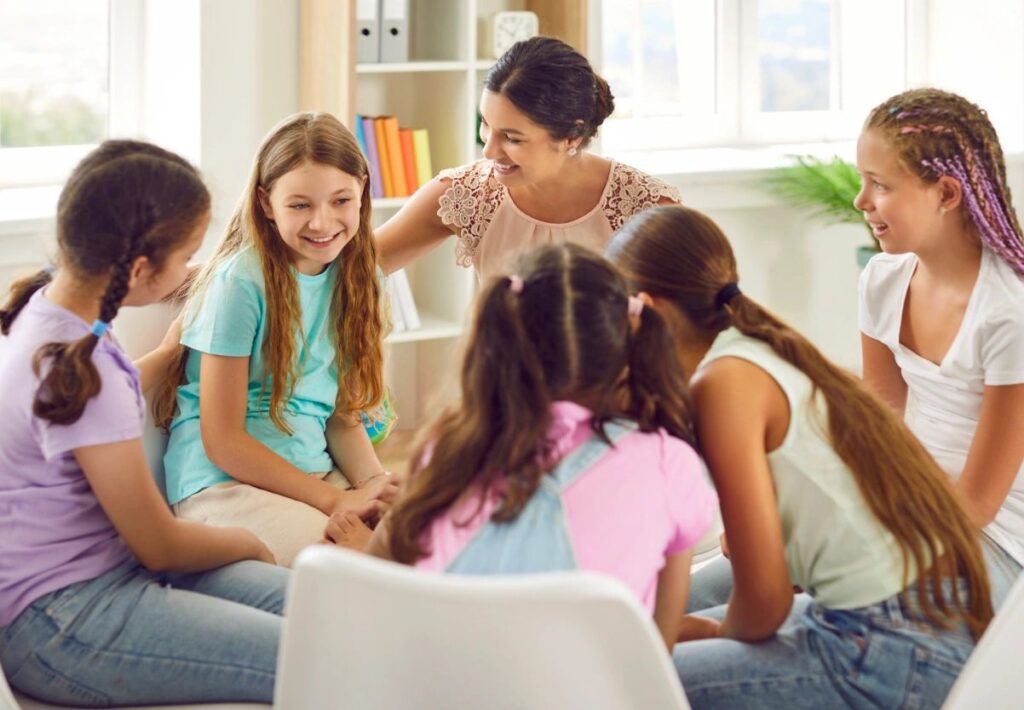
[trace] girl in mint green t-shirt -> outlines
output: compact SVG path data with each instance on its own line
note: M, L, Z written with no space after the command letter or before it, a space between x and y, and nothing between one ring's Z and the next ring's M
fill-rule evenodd
M218 252L201 273L191 292L181 341L185 352L184 372L176 392L163 395L158 406L171 427L165 463L168 499L179 516L217 524L242 525L254 531L272 550L279 563L289 567L298 550L321 540L330 513L352 511L372 522L390 505L395 488L380 465L359 414L380 407L384 397L380 295L376 253L371 231L367 165L352 134L331 115L306 113L292 116L273 129L260 147L250 181Z

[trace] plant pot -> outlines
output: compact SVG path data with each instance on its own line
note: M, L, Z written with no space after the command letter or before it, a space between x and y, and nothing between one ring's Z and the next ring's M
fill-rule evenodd
M856 254L857 262L860 267L864 268L872 257L881 252L873 246L862 246L857 247Z

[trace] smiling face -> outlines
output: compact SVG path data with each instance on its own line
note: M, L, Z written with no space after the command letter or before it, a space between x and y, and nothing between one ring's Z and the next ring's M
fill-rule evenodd
M360 225L360 210L363 181L332 166L316 163L306 162L281 176L271 187L269 193L261 188L259 194L261 206L267 218L273 221L292 258L292 262L301 273L312 275L320 273L336 260L347 243L356 236Z
M557 176L564 168L569 158L567 151L579 143L579 139L554 140L546 129L532 121L501 94L485 90L482 96L480 106L481 119L480 136L485 143L483 156L493 162L495 178L509 188L544 182Z
M862 212L884 251L888 253L918 252L943 231L943 216L949 208L957 205L950 202L948 178L930 184L912 173L899 161L897 151L878 129L868 129L861 134L857 146L857 166L862 178L862 186L854 201L854 206Z

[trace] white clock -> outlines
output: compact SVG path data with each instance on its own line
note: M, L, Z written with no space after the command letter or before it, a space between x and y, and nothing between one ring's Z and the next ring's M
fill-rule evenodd
M536 14L529 11L503 11L495 14L492 24L492 46L494 57L499 59L514 43L536 36L539 30L539 22Z

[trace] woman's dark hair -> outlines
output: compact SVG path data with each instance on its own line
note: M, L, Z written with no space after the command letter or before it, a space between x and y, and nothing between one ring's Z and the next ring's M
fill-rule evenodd
M75 168L61 192L57 207L58 265L84 280L106 281L98 319L108 323L114 319L128 291L131 268L136 259L145 256L158 272L169 255L191 234L210 210L210 195L196 169L180 156L151 144L132 140L107 140L90 153ZM98 394L102 385L91 355L100 338L90 333L77 341L48 343L37 351L33 366L38 377L45 361L48 366L39 387L33 407L34 414L57 424L71 424L80 417L89 399ZM46 269L14 283L0 314L0 330L6 335L33 293L51 281L51 271Z
M636 214L613 238L607 253L626 275L635 289L664 300L690 321L709 340L729 327L766 344L774 353L806 375L827 406L827 434L834 451L849 468L868 507L880 523L891 533L903 554L905 579L912 563L918 573L917 597L927 618L946 627L963 618L978 639L993 615L989 583L976 529L958 503L951 484L930 455L892 410L852 375L829 361L807 340L751 298L734 288L739 279L733 250L719 227L703 213L679 206L661 206ZM968 599L962 599L955 584L951 609L940 592L949 568L947 561L966 582Z
M586 146L595 135L598 128L614 110L614 100L607 82L596 74L586 58L566 43L556 38L540 36L518 42L508 49L489 71L484 82L485 88L506 98L532 121L545 128L554 139L582 138L581 145Z
M662 428L670 434L694 443L684 381L674 359L670 332L656 311L644 307L634 332L628 314L629 293L623 276L599 255L576 245L544 246L522 257L515 277L495 277L480 295L462 366L460 404L443 411L429 428L415 456L407 493L391 512L390 545L393 559L409 564L423 556L422 532L467 489L479 483L485 494L501 475L506 483L504 499L493 516L501 521L515 519L537 489L543 475L555 467L549 437L551 403L560 400L574 401L591 409L593 430L604 437L603 425L615 416L635 420L643 432Z

